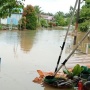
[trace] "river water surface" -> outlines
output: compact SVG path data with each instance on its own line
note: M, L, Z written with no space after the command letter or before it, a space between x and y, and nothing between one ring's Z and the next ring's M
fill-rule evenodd
M0 64L0 90L59 90L57 89L46 86L43 86L35 83L31 81L34 79L34 78L39 76L37 72L37 70L48 71L54 71L54 69L55 69L59 54L60 54L60 45L61 47L66 33L66 30L37 30L35 31L0 31L0 55L1 59ZM73 38L72 36L68 36L67 39L65 46L65 48L62 55L61 62L59 63L62 63L65 58L69 55L72 50L74 46L73 45ZM87 38L83 43L80 48L83 51L81 52L89 53L90 55L90 49L89 47L87 51L86 48L86 47L89 42ZM85 33L83 33L79 35L77 43L79 41L84 34Z

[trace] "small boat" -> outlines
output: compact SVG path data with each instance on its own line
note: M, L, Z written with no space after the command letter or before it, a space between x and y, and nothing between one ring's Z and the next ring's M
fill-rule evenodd
M66 77L62 77L48 76L45 77L43 82L50 86L63 89L70 89L75 87L79 87L78 86L79 81L83 81L83 83L88 82L86 81L90 81L90 68L86 66L81 66L79 64L75 65L76 66L72 69L71 73L68 69L63 70L64 74L66 74ZM77 70L78 68L78 72Z
M46 76L44 80L44 83L50 86L57 88L64 89L69 88L67 89L73 88L72 81L71 80L67 80L67 79L61 77L59 78L55 78L55 76L53 79L49 77L53 77L54 76Z

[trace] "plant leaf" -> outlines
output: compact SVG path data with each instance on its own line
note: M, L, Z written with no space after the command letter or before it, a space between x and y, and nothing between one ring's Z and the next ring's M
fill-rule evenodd
M69 74L71 73L66 69L63 70L64 74L70 75Z
M78 63L73 69L72 71L73 75L73 76L78 75L81 73L82 69L80 65Z

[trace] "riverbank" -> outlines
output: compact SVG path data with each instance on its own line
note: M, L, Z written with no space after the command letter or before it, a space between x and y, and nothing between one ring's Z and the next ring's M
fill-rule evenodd
M46 27L48 28L44 27L40 27L36 29L38 30L40 29L45 30L43 29L52 30L64 30L68 29L68 26L56 26L52 27ZM74 30L75 27L71 25L70 28L70 30Z
M58 30L64 30L68 29L68 26L53 26L51 27L37 27L37 29L35 30L42 29L43 30L44 29L53 30L51 29ZM12 25L6 24L8 25L2 24L0 29L3 30L18 30L18 25ZM74 30L75 27L72 25L70 25L70 29Z

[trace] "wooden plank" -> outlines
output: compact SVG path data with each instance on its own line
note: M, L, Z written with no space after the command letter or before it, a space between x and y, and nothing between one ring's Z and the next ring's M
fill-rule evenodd
M74 56L70 58L66 64L67 67L72 67L76 65L77 64L88 66L90 67L90 54L85 54L87 55Z

